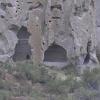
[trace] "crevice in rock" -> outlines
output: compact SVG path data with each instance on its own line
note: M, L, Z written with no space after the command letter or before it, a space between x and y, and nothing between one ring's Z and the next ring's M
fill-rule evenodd
M32 56L31 52L31 48L28 42L29 40L30 33L28 32L26 27L22 26L17 35L18 39L19 39L15 49L15 54L13 56L13 60L15 61L19 61L30 60L31 58L31 54Z
M1 15L0 17L3 18L5 18L5 16Z
M6 6L8 6L4 3L1 3L0 6L2 10L6 10Z
M81 5L79 5L75 4L75 10L74 15L77 16L81 17L85 12L88 12L88 8L86 4L88 2L84 1L83 1Z
M88 8L86 6L86 2L84 1L83 0L82 5L83 12L87 12L88 10Z
M54 44L50 45L52 46L48 46L50 47L45 51L44 56L44 62L67 62L67 58L66 55L67 57L66 50L64 48L58 45Z
M32 10L38 8L43 8L43 4L41 2L37 2L36 4L29 7L29 10Z
M19 31L19 27L17 25L11 24L13 25L8 26L8 29L12 31L17 32Z
M10 3L7 3L8 8L9 7L13 7L14 6Z
M55 5L51 6L51 10L55 9L56 8L60 10L62 10L62 6L59 4L60 5Z
M94 1L92 0L91 1L90 5L93 7L95 6L94 3Z
M62 18L58 17L57 18L56 16L51 18L55 19L60 19Z
M89 63L90 59L90 57L91 47L92 43L90 39L87 44L87 54L84 60L84 64L85 64Z

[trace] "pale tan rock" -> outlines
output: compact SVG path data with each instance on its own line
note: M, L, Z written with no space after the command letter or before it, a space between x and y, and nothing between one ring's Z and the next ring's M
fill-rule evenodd
M94 60L96 60L97 62L96 55L96 35L95 14L95 1L93 0L0 0L0 23L2 23L1 28L0 26L0 31L3 35L0 39L0 52L1 56L0 61L5 61L9 59L9 58L13 56L14 52L19 41L17 40L19 39L18 34L19 31L24 25L30 34L29 38L27 38L27 40L31 48L32 55L31 56L33 57L26 57L28 60L28 58L32 58L34 62L39 63L45 63L53 66L63 65L67 65L71 63L76 64L78 65L83 64L87 54L87 50L88 42L91 41L90 52L90 56L92 56L91 53L92 52L94 56ZM3 59L5 58L6 60Z

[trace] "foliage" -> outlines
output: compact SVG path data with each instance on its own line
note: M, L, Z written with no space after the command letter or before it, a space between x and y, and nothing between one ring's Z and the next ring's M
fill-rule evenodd
M74 96L74 100L99 100L100 96L100 91L92 90L86 89L88 88L81 87L75 91Z
M25 80L31 80L33 84L34 83L46 83L44 82L48 81L49 78L47 70L43 67L41 66L42 67L34 65L31 63L26 63L20 64L21 63L17 64L16 68L14 69L15 73L14 75L17 79L22 80L22 79Z
M71 65L66 68L59 70L52 69L48 67L42 66L44 65L38 66L40 65L34 65L32 62L28 61L19 63L21 62L15 63L17 64L13 66L13 65L8 63L2 64L0 66L0 100L9 100L10 96L20 97L21 96L29 96L33 99L38 100L76 100L99 100L100 90L100 69L94 69L90 71L88 70L84 71L84 73L83 74L79 76L77 73L77 72L73 65L72 67ZM12 80L9 80L5 78L6 76L6 74L13 76Z
M86 70L82 76L83 84L84 85L88 88L91 89L95 89L95 90L99 89L100 85L100 69L96 68L90 71L88 70Z
M74 78L74 76L69 76L67 79L62 81L63 80L55 80L57 79L48 81L47 85L48 89L48 91L54 94L62 94L67 93L65 94L69 93L73 93L75 89L79 87L80 86L80 82L77 82Z
M1 90L0 91L0 100L10 100L11 94L9 91Z

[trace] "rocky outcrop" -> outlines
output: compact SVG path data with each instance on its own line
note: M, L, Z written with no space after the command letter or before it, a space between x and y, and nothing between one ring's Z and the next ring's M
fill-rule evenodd
M16 33L15 31L9 29L10 26L14 23L15 23L13 19L14 18L14 14L10 8L13 6L14 7L15 6L13 1L12 3L10 0L8 0L6 3L6 0L0 0L0 61L3 62L8 61L6 60L10 59L11 56L13 56L15 47L17 42L17 38Z
M100 36L100 18L99 20L100 16L100 8L99 3L100 5L100 0L96 0L96 33L97 37L96 35L97 39L97 56L100 62L100 47L99 42L100 44L100 38L99 40Z
M43 63L48 64L53 66L58 64L59 66L59 63L64 66L70 63L81 65L92 63L97 63L96 52L95 53L96 47L96 35L95 26L96 28L95 21L95 1L93 0L6 0L0 0L1 5L0 6L0 11L1 17L0 19L2 24L0 28L1 33L4 37L1 36L0 42L1 44L0 49L1 49L0 53L1 53L0 57L4 57L7 59L13 56L14 55L15 47L18 42L19 37L17 35L18 31L22 28L20 27L26 27L27 30L30 34L28 42L31 48L32 56L28 54L26 55L26 59L32 58L34 62L39 63ZM5 57L6 55L7 53L9 57ZM22 39L21 38L20 41L22 41ZM4 49L2 47L3 45ZM6 50L6 52L3 51ZM24 37L25 35L22 36ZM7 45L8 47L5 46ZM25 61L25 56L24 59Z
M66 50L67 61L70 61L74 59L74 62L77 56L78 64L83 64L84 62L85 57L87 53L87 45L88 41L90 41L92 42L91 47L91 51L95 53L95 51L94 51L96 43L95 42L95 18L94 14L95 10L94 5L92 1L73 1L74 0L70 1L66 0L67 1L58 0L60 1L53 1L51 0L47 5L45 26L46 24L44 35L45 44L44 49L44 51L47 50L48 46L52 45L53 43L56 44L60 45L62 47Z

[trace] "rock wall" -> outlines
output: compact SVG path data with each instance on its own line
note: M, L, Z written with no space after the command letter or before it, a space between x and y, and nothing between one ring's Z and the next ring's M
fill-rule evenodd
M11 56L13 56L15 47L18 39L17 38L16 33L17 32L10 28L13 28L13 24L14 24L14 26L17 21L14 20L15 16L14 18L15 14L15 9L16 3L12 0L13 1L9 0L0 0L0 61L3 62L8 61L6 60L10 59Z
M96 31L97 43L97 56L100 62L100 44L99 46L100 42L100 0L96 0Z
M58 63L62 63L66 64L73 63L78 65L92 63L97 63L96 54L95 49L96 51L96 33L95 28L96 30L95 19L95 1L93 0L0 0L0 20L1 24L0 31L2 33L0 37L0 46L0 57L5 57L6 60L10 58L14 55L15 47L18 42L18 38L17 34L21 27L26 27L28 32L30 33L29 41L29 45L31 46L32 57L31 55L32 60L37 63L50 62L50 64L55 62ZM46 60L47 54L48 55L52 55L51 58L54 57L55 59L54 61L50 61ZM59 55L59 53L62 55L58 56L59 60L64 58L65 55L66 61L57 61L55 56ZM5 61L5 60L1 58L0 61ZM51 47L50 51L49 47ZM6 58L6 54L8 55ZM49 59L49 56L48 57L47 59Z

